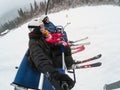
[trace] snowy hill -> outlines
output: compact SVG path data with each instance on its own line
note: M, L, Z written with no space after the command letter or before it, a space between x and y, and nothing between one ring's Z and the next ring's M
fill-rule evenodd
M85 51L73 55L74 59L81 60L88 58L97 54L102 53L102 58L98 60L102 62L103 63L101 67L89 69L85 69L77 70L76 71L77 82L75 86L72 90L103 90L103 86L110 83L115 82L120 80L120 60L119 62L120 56L119 54L120 52L120 7L114 6L88 6L84 7L81 7L73 9L62 11L58 13L51 14L49 15L50 19L53 23L57 25L61 25L65 26L67 22L70 22L71 24L65 28L66 31L70 40L76 40L87 36L90 38L87 40L82 42L86 42L89 41L92 43L86 47ZM6 35L2 37L0 37L0 62L1 60L0 67L0 84L1 82L0 90L13 90L13 87L9 85L14 79L15 75L17 71L14 67L19 65L28 47L28 33L29 31L27 27L27 23L20 27L10 32ZM120 90L120 89L116 89L119 90Z

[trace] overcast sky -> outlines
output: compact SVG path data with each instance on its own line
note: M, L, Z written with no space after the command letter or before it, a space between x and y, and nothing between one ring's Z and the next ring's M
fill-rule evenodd
M23 6L27 6L28 5L32 2L34 2L34 0L0 0L0 16L4 15L5 13L11 11L13 9L17 9ZM44 1L42 0L35 0L38 1Z

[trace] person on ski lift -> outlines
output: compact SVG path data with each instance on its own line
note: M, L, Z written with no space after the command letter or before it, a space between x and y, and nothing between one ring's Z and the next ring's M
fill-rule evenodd
M44 74L55 88L57 89L54 90L58 90L57 88L53 82L59 83L61 87L62 83L62 82L66 82L68 85L69 89L73 88L75 83L67 74L60 73L58 69L58 68L62 68L61 67L59 64L60 61L60 64L62 60L59 60L61 57L61 52L60 54L61 50L61 45L58 45L56 46L52 44L46 42L46 36L44 35L45 33L44 25L42 21L38 20L35 20L30 23L29 22L28 28L30 29L29 38L29 44L30 56L30 60L29 58L30 64L32 61L32 66L34 66L34 68L40 72L44 73ZM71 54L69 50L67 51L68 48L64 48L66 49L64 50ZM69 62L68 66L74 64L70 62ZM65 56L67 57L65 59L71 58L73 57L69 57ZM60 56L60 58L58 57L56 57L56 55ZM66 52L65 53L65 55L67 55Z
M63 38L64 38L64 35L60 32L53 34L51 34L48 30L44 30L43 33L43 35L47 38L45 39L47 43L54 44L62 44L60 45L64 44L62 45L70 47L70 43L66 42L65 42Z
M54 34L53 33L61 32L61 28L62 29L64 28L60 26L56 26L50 21L48 16L47 15L43 15L39 18L43 21L46 31L47 29L50 33ZM68 39L67 34L63 29L64 39L67 43L68 41ZM59 29L59 27L60 27L60 28Z

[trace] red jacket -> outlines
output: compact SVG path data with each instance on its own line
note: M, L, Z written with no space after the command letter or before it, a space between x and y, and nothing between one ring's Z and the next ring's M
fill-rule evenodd
M51 44L62 44L66 46L69 46L69 43L68 43L64 41L63 42L63 38L64 36L60 33L56 33L54 34L49 34L49 37L46 38L46 42L50 43Z

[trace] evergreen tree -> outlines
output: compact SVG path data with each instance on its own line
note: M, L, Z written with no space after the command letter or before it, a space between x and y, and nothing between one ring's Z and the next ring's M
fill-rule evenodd
M44 13L45 13L46 5L46 3L42 2L40 2L40 7L39 12Z
M38 10L38 6L36 1L34 0L34 10L37 11Z
M25 16L23 10L20 8L18 11L18 13L20 17L24 17Z
M32 4L30 2L30 14L31 16L34 15L34 10Z

